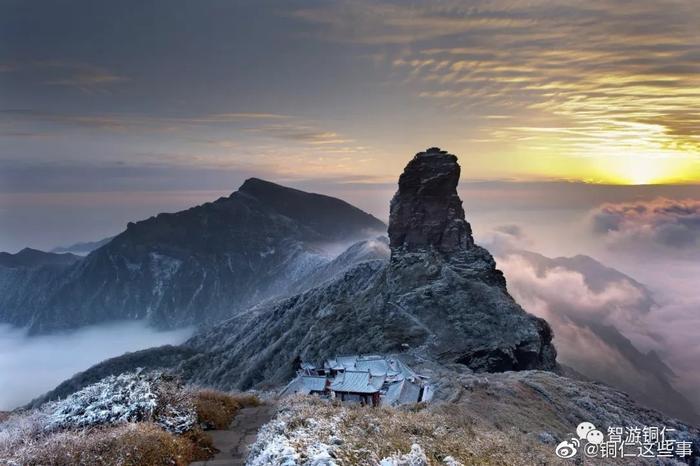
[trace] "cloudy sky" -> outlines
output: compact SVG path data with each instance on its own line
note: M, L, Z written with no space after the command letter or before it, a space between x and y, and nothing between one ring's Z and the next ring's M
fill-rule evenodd
M255 176L345 197L381 217L386 217L387 201L402 168L413 153L436 144L460 156L464 185L476 181L474 190L494 182L507 193L538 188L537 199L572 198L583 188L571 184L690 184L700 182L700 10L694 0L593 0L586 2L526 0L408 2L404 1L122 1L118 2L5 0L0 5L0 224L0 250L15 251L26 245L43 248L118 233L127 221L142 218L162 210L174 210L230 193L247 177Z

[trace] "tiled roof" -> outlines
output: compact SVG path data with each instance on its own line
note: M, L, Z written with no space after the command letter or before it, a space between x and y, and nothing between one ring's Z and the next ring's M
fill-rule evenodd
M341 356L336 358L336 360L340 366L341 366L347 370L352 370L356 369L356 362L358 358L358 356Z
M380 375L372 375L370 372L370 378L369 383L374 387L378 389L378 390L381 389L385 382L387 377L384 374Z
M294 379L282 390L281 395L287 395L296 393L305 394L309 394L312 392L321 392L325 390L326 381L326 377L322 376L317 376L299 375Z
M338 363L339 362L335 359L327 359L324 363L324 368L329 369L333 369L335 370L344 368Z
M413 403L417 403L419 401L420 390L420 386L405 379L391 384L390 384L385 395L382 397L382 404L390 406L393 405Z
M306 376L302 376L302 382L304 387L310 391L324 391L326 384L326 376L308 376L304 375Z
M379 359L361 359L356 362L356 366L357 370L364 371L369 371L373 375L381 375L393 373L398 372L391 369L389 362L384 358Z
M331 390L339 392L364 393L375 393L379 391L379 389L370 383L370 376L369 372L350 371L346 371L343 373L338 375L331 385Z
M390 384L385 395L382 398L382 404L390 406L397 404L405 381L401 379L401 381Z
M429 400L432 396L432 388L419 376L397 358L378 355L346 355L328 359L323 362L323 368L337 370L337 374L334 378L327 375L323 376L311 375L316 373L313 364L304 363L298 377L294 380L283 390L282 394L323 392L330 381L330 389L337 392L368 394L382 392L382 404L393 405L418 402L422 386L425 391L423 397Z

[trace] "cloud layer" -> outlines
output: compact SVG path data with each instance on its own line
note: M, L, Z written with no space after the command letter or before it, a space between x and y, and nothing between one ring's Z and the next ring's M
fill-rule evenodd
M620 203L606 203L592 211L590 217L591 226L594 232L608 240L611 244L628 248L659 247L688 251L700 252L700 200L693 199L681 200L660 198L652 201Z
M295 12L297 17L318 24L325 35L340 41L383 47L381 54L396 72L396 79L413 88L419 97L438 101L454 111L466 111L481 118L481 134L472 134L473 142L506 144L505 140L527 151L619 159L597 175L616 182L643 183L657 179L685 177L680 168L691 166L693 161L680 162L676 159L700 152L700 83L700 36L697 32L700 11L693 2L667 0L647 2L600 0L576 4L565 0L520 0L468 1L452 0L443 2L334 2L323 9L306 9Z
M698 399L696 395L689 402L690 394L696 394L697 380L693 374L700 368L696 362L689 365L688 350L693 352L695 337L683 338L684 351L679 346L678 341L683 335L676 325L662 320L671 318L683 325L689 325L692 319L686 319L685 310L667 306L661 307L654 304L647 289L635 281L584 256L550 259L533 253L515 252L498 258L498 264L507 277L509 290L515 298L526 310L546 319L554 329L554 342L558 352L558 361L571 367L588 377L618 388L632 395L637 401L683 419L697 421ZM673 361L678 374L665 361ZM678 389L682 389L689 397L684 397Z
M107 325L90 327L67 333L47 336L27 337L24 331L0 323L0 410L9 410L29 402L34 398L53 388L59 383L75 374L105 359L131 351L167 344L180 344L192 333L192 329L159 332L149 328L143 322L121 322Z

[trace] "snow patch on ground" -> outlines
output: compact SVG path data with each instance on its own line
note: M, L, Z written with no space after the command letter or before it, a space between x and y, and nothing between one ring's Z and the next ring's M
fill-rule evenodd
M261 466L273 464L283 466L338 466L332 456L333 444L340 440L333 434L338 430L338 426L342 419L342 414L325 419L321 418L306 418L300 426L294 419L295 426L291 424L293 416L290 410L283 408L275 419L262 427L258 433L256 442L252 445L246 466Z
M384 458L380 461L380 466L428 466L428 461L424 451L418 444L413 444L409 453L405 454L398 453L390 457Z

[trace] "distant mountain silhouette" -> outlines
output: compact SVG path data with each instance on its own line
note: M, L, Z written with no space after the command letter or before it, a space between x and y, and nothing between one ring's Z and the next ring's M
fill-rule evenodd
M48 265L70 265L81 259L77 255L66 253L59 254L46 252L29 248L25 248L15 254L11 254L6 252L0 252L0 267L15 268L30 268Z
M289 188L254 178L248 180L231 196L175 213L164 213L136 223L129 223L126 230L76 263L52 273L13 275L0 275L0 321L30 327L30 332L39 333L120 319L147 319L156 326L166 328L216 322L265 299L286 294L287 287L330 259L323 251L324 244L339 242L347 243L383 233L387 227L383 222L339 199Z
M75 243L69 246L61 247L57 247L51 250L51 252L56 253L70 253L78 255L85 255L102 246L106 244L115 237L108 237L101 240L88 242L81 242Z

